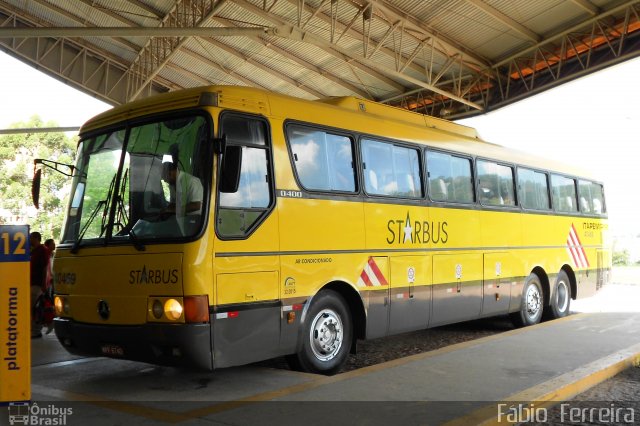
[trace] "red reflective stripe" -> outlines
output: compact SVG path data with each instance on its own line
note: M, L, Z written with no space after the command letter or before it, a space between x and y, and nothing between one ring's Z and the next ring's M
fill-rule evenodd
M294 304L292 307L293 310L296 311L302 310L303 305L301 304Z
M574 224L572 223L570 228L568 237L567 242L567 246L575 265L579 267L589 267L590 263L588 259L586 251L582 245L581 241L577 232Z
M570 233L570 237L574 243L574 247L579 258L580 258L580 262L582 267L589 267L589 262L587 258L586 252L583 247L580 240L575 228L572 223Z
M584 261L586 262L586 266L589 267L590 265L586 252L584 248L585 247L580 246L580 248L582 252L583 258L584 256Z
M580 263L581 263L574 248L572 244L572 242L570 236L567 240L567 246L572 257L574 264L579 267L581 266Z
M234 311L226 313L228 314L228 318L234 318L238 317L239 313L238 311Z
M373 258L374 257L370 257L368 261L368 263L376 277L381 285L388 285L388 284L384 276L378 267Z
M370 280L368 275L365 270L363 270L360 277L362 279L366 286L373 286L372 282Z
M573 223L571 225L571 230L576 241L577 241L577 245L581 245L581 241L580 240L577 232Z

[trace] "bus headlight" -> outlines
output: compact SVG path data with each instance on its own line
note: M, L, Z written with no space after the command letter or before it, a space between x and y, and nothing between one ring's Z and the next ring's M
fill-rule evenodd
M167 318L171 320L177 320L181 318L183 310L182 304L177 300L172 298L166 300L164 304L164 312Z
M164 307L161 301L157 299L153 301L152 310L153 317L158 320L161 319L164 313Z
M164 323L174 323L176 322L185 323L185 302L183 301L183 297L171 296L152 296L147 299L147 322Z

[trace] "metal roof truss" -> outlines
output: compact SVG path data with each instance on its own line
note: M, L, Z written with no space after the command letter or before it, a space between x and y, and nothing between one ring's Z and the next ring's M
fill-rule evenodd
M549 35L531 18L544 19L540 10L529 19L518 20L510 11L530 12L516 1L486 0L460 0L449 2L406 0L166 0L162 1L124 0L121 9L112 9L106 0L81 1L83 8L74 8L75 2L34 0L23 7L19 0L9 0L0 4L0 48L79 88L115 105L154 94L202 84L245 84L311 99L341 95L353 95L449 118L473 115L494 109L576 77L638 55L640 45L640 1L572 0L571 16L554 26L558 29ZM443 19L459 28L478 24L477 37L465 39L462 31L454 38L441 30ZM545 0L549 7L570 7L555 0ZM495 50L482 47L494 43Z

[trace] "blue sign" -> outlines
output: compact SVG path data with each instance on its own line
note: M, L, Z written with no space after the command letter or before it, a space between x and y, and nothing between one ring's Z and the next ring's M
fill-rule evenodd
M30 259L29 225L0 225L0 262L28 262Z

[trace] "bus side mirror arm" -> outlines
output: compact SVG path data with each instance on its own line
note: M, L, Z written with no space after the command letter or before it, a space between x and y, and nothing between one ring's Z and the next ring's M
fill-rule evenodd
M38 209L39 207L39 199L42 171L44 167L50 168L66 176L70 177L74 177L75 166L44 159L34 159L34 176L32 182L32 198L34 206ZM68 172L62 169L64 168L69 168Z
M224 154L227 144L227 138L225 133L221 137L213 139L214 149L215 153L219 155Z

